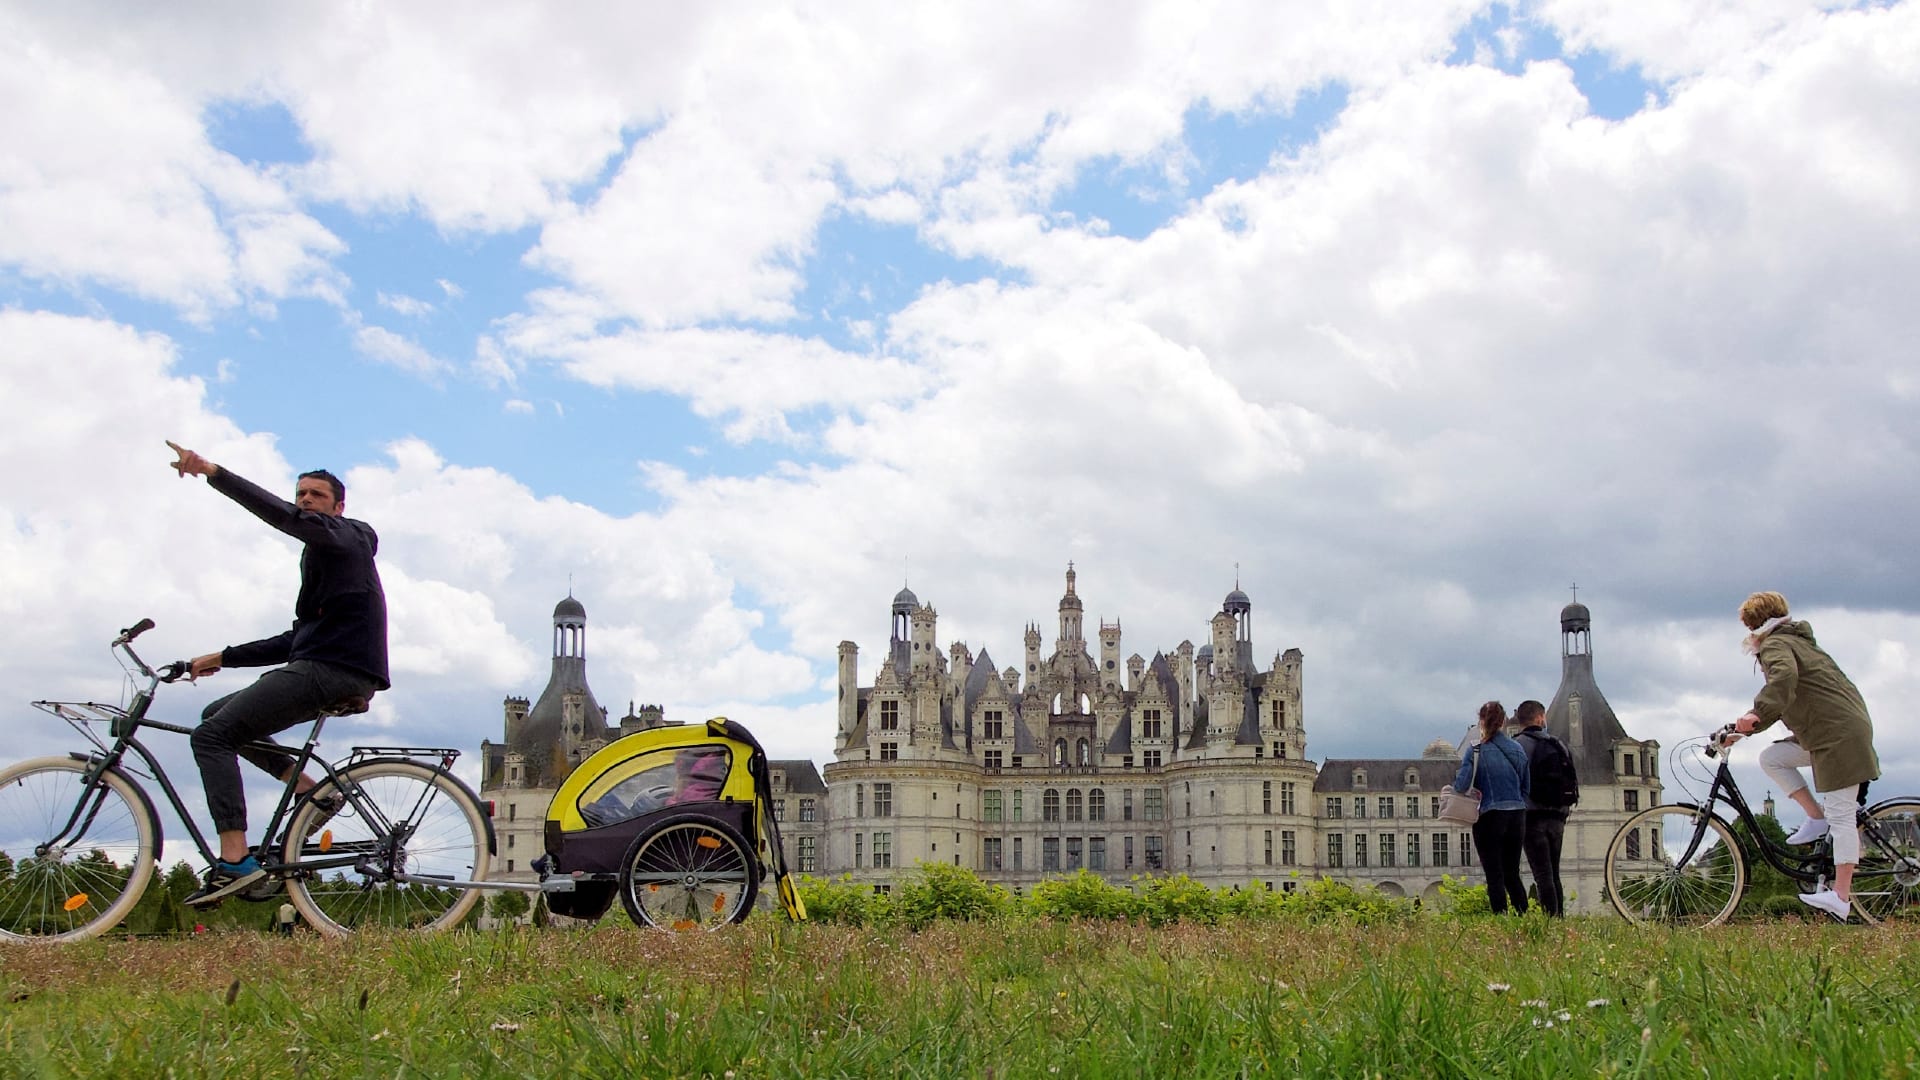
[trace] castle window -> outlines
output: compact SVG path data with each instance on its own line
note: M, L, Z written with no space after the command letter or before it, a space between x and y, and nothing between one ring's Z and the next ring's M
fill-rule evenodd
M1003 713L998 710L989 710L983 714L983 738L990 740L997 740L1005 738Z
M1295 783L1283 781L1281 785L1281 813L1288 815L1295 814Z
M1145 868L1149 870L1164 869L1164 839L1156 835L1145 836L1144 847L1144 854Z
M880 704L880 731L894 731L899 729L899 702L894 700L883 700Z
M1045 837L1043 841L1043 857L1041 869L1045 871L1058 871L1060 867L1060 841L1058 837Z
M1410 787L1419 787L1419 777L1416 770L1410 769L1406 773L1404 781L1405 786Z
M1390 796L1380 796L1378 800L1377 813L1378 818L1389 819L1394 818L1395 804L1395 799Z
M1325 816L1330 819L1339 819L1343 817L1343 799L1339 796L1331 796L1326 799Z
M1353 787L1357 790L1364 790L1367 786L1367 774L1365 770L1361 769L1357 769L1352 772L1351 778Z
M893 761L899 759L899 744L895 742L881 742L880 747L880 761Z
M1068 789L1066 796L1066 821L1078 821L1083 820L1082 792L1078 789Z
M1379 855L1379 866L1389 868L1396 866L1396 838L1394 834L1383 834L1378 837Z
M1273 811L1273 781L1262 781L1262 812L1270 815Z
M1420 834L1416 833L1409 833L1406 837L1406 865L1411 868L1418 868L1421 864L1421 857Z
M1012 838L1012 870L1017 871L1023 870L1023 839L1017 836Z
M996 789L983 792L983 820L989 822L998 822L1002 821L1003 801L1003 792Z
M1357 819L1365 819L1367 816L1367 802L1364 796L1356 796L1353 801L1352 808L1352 816Z
M1449 841L1448 834L1442 833L1435 833L1431 835L1432 845L1432 865L1437 868L1449 866Z
M801 798L799 808L799 821L804 822L812 822L816 820L815 800L811 798Z
M1622 773L1632 776L1635 772L1635 755L1631 752L1623 754L1623 762Z
M774 816L776 821L786 821L786 809L787 803L785 799L779 799L774 801Z
M1274 864L1274 839L1273 830L1268 829L1264 831L1264 865L1270 865Z
M1406 797L1405 816L1410 819L1419 819L1420 796L1415 795L1411 795Z
M873 799L874 817L891 817L893 809L892 786L890 782L874 784L873 793ZM878 851L876 846L876 856Z
M891 832L874 832L873 837L873 868L878 869L887 869L892 867L891 852Z
M1055 740L1054 749L1054 755L1053 760L1055 765L1062 766L1068 764L1067 753L1067 741L1063 738Z
M1002 768L1003 758L1002 751L996 750L987 750L984 754L984 764L987 769L997 770Z
M1144 819L1150 821L1164 820L1164 794L1159 788L1147 788L1143 796L1143 811Z
M1020 822L1024 821L1023 806L1023 790L1016 788L1012 792L1011 821ZM1016 857L1015 865L1018 869L1018 861Z
M1327 866L1337 869L1344 867L1344 837L1336 834L1327 836Z
M1623 801L1623 809L1630 812L1639 810L1639 791L1634 789L1627 789L1622 791Z
M1367 868L1369 864L1367 834L1354 834L1354 867L1359 868Z
M1061 816L1061 806L1060 793L1058 789L1047 788L1043 794L1043 821L1059 821Z
M855 817L859 817L864 816L864 810L865 802L864 797L865 789L864 784L855 783Z
M862 869L864 854L864 834L855 833L853 838L854 842L853 863L855 869Z
M1134 817L1134 808L1133 789L1123 789L1123 821L1132 821Z
M1088 796L1088 821L1106 821L1106 799L1103 789L1092 789Z
M1070 871L1079 869L1083 863L1083 839L1079 837L1069 837L1066 842L1067 860L1065 869Z
M1275 700L1272 704L1272 719L1274 728L1281 731L1286 731L1286 707L1284 701Z
M1155 709L1147 709L1142 712L1141 731L1143 739L1160 739L1164 737L1164 723L1161 710Z
M1091 765L1090 746L1088 740L1082 739L1077 742L1076 750L1077 752L1077 763L1082 766Z
M1297 860L1296 837L1294 830L1282 830L1281 837L1281 864L1287 866L1295 865Z
M1089 838L1088 866L1090 870L1100 871L1106 869L1105 837L1098 836Z
M804 873L810 873L816 870L816 848L817 836L799 836L797 840L797 871Z
M998 837L988 837L983 839L983 862L986 869L993 870L998 870L1002 868L1002 839Z
M1143 753L1143 767L1151 769L1156 769L1162 766L1162 752L1159 750L1145 750Z

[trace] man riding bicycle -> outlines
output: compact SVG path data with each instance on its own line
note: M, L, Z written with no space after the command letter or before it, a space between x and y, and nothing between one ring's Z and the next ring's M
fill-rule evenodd
M193 658L191 676L213 675L224 667L280 666L244 689L209 703L190 739L219 841L219 852L202 888L183 901L192 906L211 904L252 885L266 874L246 841L246 805L238 761L241 756L283 781L296 766L293 755L252 749L246 745L312 719L325 710L363 705L374 692L389 688L385 598L375 563L378 539L371 525L345 517L345 484L324 469L300 474L291 504L171 440L178 476L205 475L211 486L277 530L302 542L301 579L292 628L280 634ZM314 785L304 775L295 786L302 793Z

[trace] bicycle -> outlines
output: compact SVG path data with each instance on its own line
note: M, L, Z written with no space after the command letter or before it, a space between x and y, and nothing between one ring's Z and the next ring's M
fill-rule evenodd
M483 882L496 844L489 813L472 791L449 770L459 751L445 748L353 747L347 757L332 764L314 754L326 719L366 708L362 701L342 703L316 717L302 746L274 747L297 758L255 852L269 877L237 895L254 901L277 897L281 887L308 924L331 938L374 926L436 930L458 925L478 900ZM123 668L147 681L125 708L94 702L35 701L31 704L64 720L90 742L93 749L24 761L0 771L0 941L65 942L94 937L115 927L134 909L154 875L161 847L161 825L154 803L135 776L156 781L208 863L215 856L159 760L138 736L145 729L190 736L192 730L148 717L158 689L189 674L186 660L149 669L130 644L155 624L146 618L118 635L109 646ZM306 793L296 793L296 780L311 766L323 777ZM103 721L109 729L104 741L91 728Z
M1757 854L1764 863L1801 886L1824 887L1834 876L1831 841L1824 837L1801 850L1776 843L1763 832L1731 772L1726 752L1743 737L1728 725L1708 735L1682 741L1671 753L1669 775L1710 784L1704 803L1670 803L1651 807L1629 818L1610 840L1605 860L1606 888L1613 907L1631 923L1703 928L1724 924L1737 910L1750 883L1749 867ZM1898 797L1868 805L1863 804L1857 819L1862 852L1853 877L1852 910L1858 921L1870 925L1910 915L1913 902L1920 897L1920 797ZM1722 805L1729 807L1744 830L1739 832L1718 812ZM1709 775L1704 759L1718 759Z

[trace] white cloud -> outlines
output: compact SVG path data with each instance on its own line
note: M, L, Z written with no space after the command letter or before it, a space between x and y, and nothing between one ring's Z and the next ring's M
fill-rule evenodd
M440 288L449 300L458 300L465 295L464 289L457 284L444 278L436 279L436 283Z
M506 412L525 415L533 413L535 408L531 402L521 399L510 399L501 406Z
M417 377L432 379L451 371L453 365L431 353L413 340L378 326L361 325L354 332L354 345L362 355Z
M377 293L377 301L381 306L407 317L417 318L432 314L435 309L431 303L403 294L390 294L383 291Z

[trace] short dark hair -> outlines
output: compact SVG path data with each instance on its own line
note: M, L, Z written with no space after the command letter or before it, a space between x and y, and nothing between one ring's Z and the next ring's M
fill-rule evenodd
M1523 725L1531 725L1534 719L1541 716L1545 710L1544 705L1536 700L1528 700L1521 703L1515 711L1515 719Z
M344 502L345 494L345 485L339 478L327 470L321 469L300 473L297 479L320 479L326 481L331 487L336 503Z

